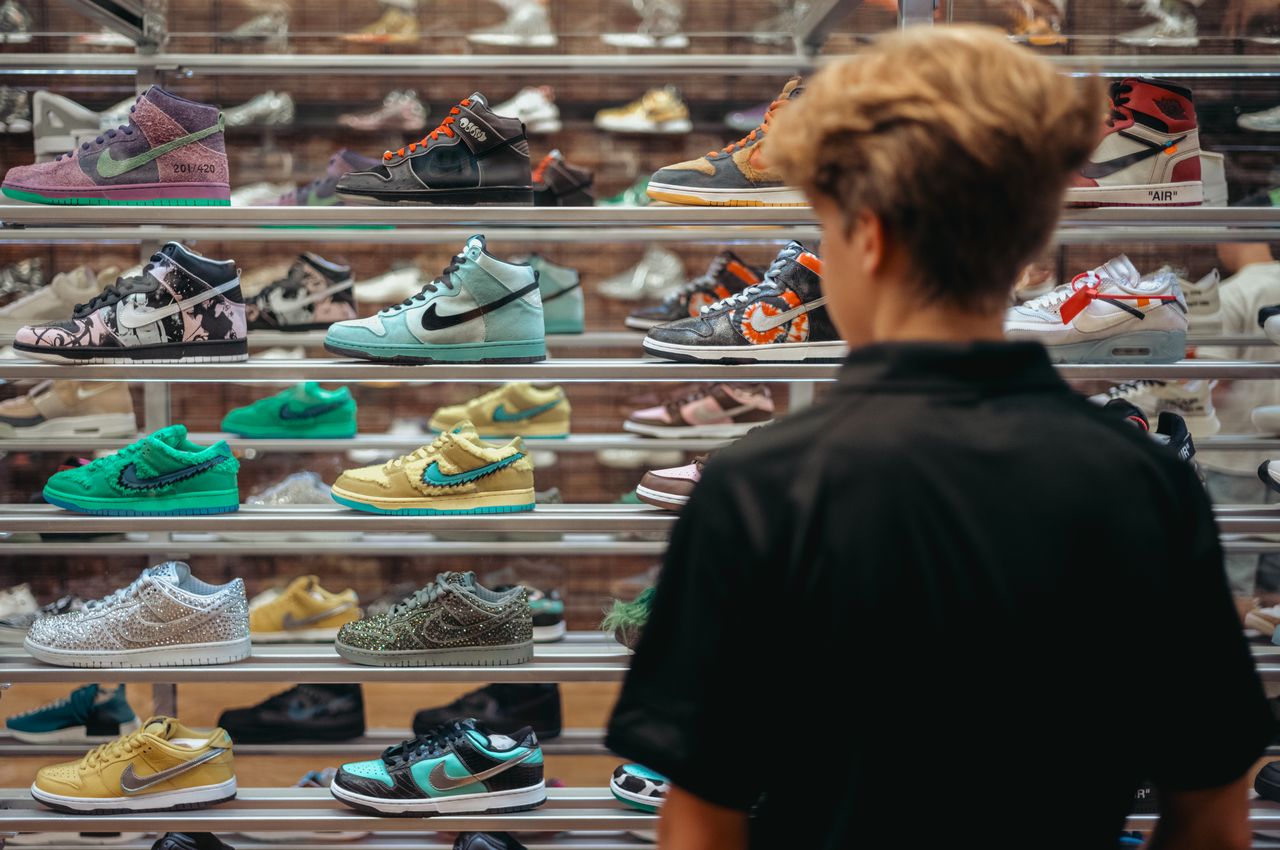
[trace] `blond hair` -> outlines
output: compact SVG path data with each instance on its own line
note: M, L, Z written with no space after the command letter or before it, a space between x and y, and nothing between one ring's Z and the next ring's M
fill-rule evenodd
M767 158L789 183L811 195L828 197L844 210L848 224L864 210L878 216L892 244L904 249L921 295L963 308L987 310L1003 304L1020 270L1045 247L1056 224L1070 175L1081 165L1099 140L1103 105L1101 82L1095 78L1079 80L1058 74L1050 63L1015 45L996 29L976 26L923 26L884 36L858 55L835 62L814 76L799 100L779 112L769 136Z

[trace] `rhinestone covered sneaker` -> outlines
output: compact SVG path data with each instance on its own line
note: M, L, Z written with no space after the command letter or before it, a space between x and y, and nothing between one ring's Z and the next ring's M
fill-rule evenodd
M91 668L188 666L228 663L244 659L251 653L248 608L243 582L237 578L224 585L210 585L192 576L190 568L183 562L168 562L145 569L137 580L102 599L87 603L81 611L39 619L33 624L23 646L37 660L57 666Z

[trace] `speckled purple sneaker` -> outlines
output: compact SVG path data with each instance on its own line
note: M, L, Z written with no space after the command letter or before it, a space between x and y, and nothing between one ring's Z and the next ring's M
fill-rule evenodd
M275 206L320 206L343 205L344 201L336 194L336 186L339 178L351 171L366 171L379 165L379 160L367 157L346 149L340 149L331 158L325 174L313 181L284 194L274 201L264 205Z
M154 86L141 95L131 108L128 122L49 162L9 169L0 189L10 199L44 204L213 206L230 204L229 168L225 151L222 116L216 106L192 102Z

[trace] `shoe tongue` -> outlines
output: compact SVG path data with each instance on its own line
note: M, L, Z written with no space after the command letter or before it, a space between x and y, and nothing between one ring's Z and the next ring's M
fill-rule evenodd
M469 238L465 247L465 254L469 259L473 260L481 253L487 251L487 243L486 238L482 235L478 234Z
M147 720L143 727L143 731L150 734L165 740L169 740L172 736L176 721L172 718L161 716L157 716Z
M469 438L474 438L478 437L478 432L472 421L464 419L455 425L448 433Z
M180 423L165 427L156 431L150 435L150 439L157 441L174 448L178 447L186 440L187 434L187 430L185 425Z
M488 109L489 105L486 97L478 92L473 92L468 99L473 107L478 106L483 109Z
M783 99L791 99L798 96L803 93L802 77L798 76L794 76L785 85L780 97Z
M1100 276L1105 276L1122 283L1133 285L1140 281L1141 275L1126 255L1121 254L1104 264L1099 271Z
M363 167L358 159L359 155L347 149L340 149L331 159L327 171L328 177L339 177L353 170Z
M190 568L186 563L178 561L170 561L148 568L145 572L149 577L175 585L179 585L190 576Z

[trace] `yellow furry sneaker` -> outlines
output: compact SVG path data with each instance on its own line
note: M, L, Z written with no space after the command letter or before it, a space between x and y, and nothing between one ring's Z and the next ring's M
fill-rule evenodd
M472 423L480 437L487 439L509 439L517 436L527 438L563 438L569 436L571 407L560 386L541 387L526 383L509 383L461 404L442 407L434 413L429 422L431 429L437 433L447 431L464 422Z
M397 515L486 514L531 511L535 506L533 464L519 436L504 446L492 446L480 440L470 422L462 422L440 435L430 444L380 466L365 467L344 472L332 486L332 498L340 504L367 512Z
M250 629L252 641L257 643L306 642L316 641L330 642L336 638L340 627L360 618L358 597L353 589L347 589L339 593L333 593L322 588L316 575L297 577L282 591L274 595L263 595L262 601L250 604Z
M92 749L81 760L41 767L30 790L33 798L54 810L98 815L200 808L232 799L237 795L231 739L221 727L208 731L191 730L169 716L149 718L139 730Z

